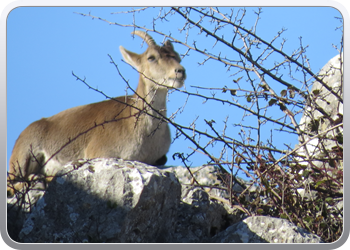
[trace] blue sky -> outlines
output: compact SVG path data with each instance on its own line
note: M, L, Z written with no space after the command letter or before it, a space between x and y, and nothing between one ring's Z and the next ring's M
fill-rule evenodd
M118 65L124 77L129 80L131 85L136 88L138 74L123 61L119 49L120 45L136 53L141 53L146 49L141 47L141 39L133 38L130 34L133 29L120 27L79 15L73 12L90 13L113 22L131 24L132 16L125 14L110 14L117 12L131 8L106 7L22 7L11 11L7 20L7 156L9 160L15 141L21 132L31 123L43 117L48 117L66 109L80 105L101 101L105 99L102 95L88 88L72 76L72 72L83 78L92 86L113 97L125 94L126 86L107 56L111 55ZM264 7L256 33L269 42L283 27L288 30L281 36L286 39L285 52L290 53L299 48L299 37L302 37L304 45L309 45L307 53L313 71L318 72L337 52L331 44L339 44L340 32L335 30L341 23L334 17L342 17L336 9L328 7ZM228 125L239 121L242 116L237 109L216 103L208 102L204 104L202 99L193 97L188 100L183 112L176 116L175 121L187 127L197 118L197 128L204 131L208 129L203 120L215 119L215 126L219 131L223 129L223 120L229 115ZM197 64L205 58L191 51L181 64L187 69L186 89L194 93L198 90L190 86L218 87L231 86L232 78L225 68L210 61L203 66ZM168 165L183 165L179 160L173 160L171 156L176 152L188 153L193 146L181 137L173 143L168 154ZM158 29L179 39L184 39L184 34L180 34L176 31L183 26L183 20L174 16L171 21L158 24ZM169 95L168 116L186 103L186 95L176 92ZM140 25L150 25L153 17L157 16L159 9L155 7L144 14L136 15L136 22ZM283 147L284 142L294 147L297 142L296 137L283 135L275 137L275 143ZM249 29L256 22L254 12L258 8L247 8L244 26ZM208 49L212 48L213 42L193 30L192 39L200 41ZM193 167L203 164L208 160L202 155L197 153L191 157ZM186 53L186 48L176 43L174 48L181 54ZM231 136L238 140L237 129L230 126L229 131ZM157 43L163 42L163 37L151 33ZM219 149L213 149L215 153L219 156ZM176 132L171 128L173 138ZM223 48L223 53L231 53ZM203 93L210 95L208 91Z

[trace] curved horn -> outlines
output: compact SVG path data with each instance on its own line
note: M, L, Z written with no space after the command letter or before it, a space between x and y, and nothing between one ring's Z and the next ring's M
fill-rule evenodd
M156 46L156 44L152 37L145 32L143 31L135 30L137 31L134 31L130 34L134 34L137 35L143 39L148 45L149 46Z

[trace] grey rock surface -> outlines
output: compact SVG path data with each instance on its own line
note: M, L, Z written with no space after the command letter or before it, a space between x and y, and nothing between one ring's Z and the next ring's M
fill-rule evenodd
M223 171L219 168L215 166L209 165L202 165L204 166L194 167L190 168L191 174L186 167L178 166L180 167L173 167L165 168L164 171L173 172L179 180L182 186L182 191L183 197L188 191L188 187L192 187L200 185L211 197L219 197L228 198L229 196L227 189L223 189L222 187L228 187L230 178L228 173ZM242 178L236 177L237 181L234 181L232 188L235 194L239 194L247 188L249 192L256 192L259 188L251 184L251 182L243 180ZM193 176L198 183L198 184L194 181Z
M210 200L208 193L199 188L193 188L184 196L179 206L178 215L178 219L173 241L171 242L180 243L185 243L208 242L208 240L217 233L223 230L228 226L233 223L232 217L224 207L224 206L215 200ZM239 220L238 215L235 221Z
M179 213L177 226L175 236L173 242L191 243L196 242L207 242L214 235L243 218L243 214L240 210L233 208L229 205L228 194L227 190L222 189L225 185L226 174L217 167L208 165L198 167L194 167L189 169L181 166L165 168L163 171L174 173L179 180L182 186L181 197L181 201L178 213ZM237 183L232 187L237 195L244 189ZM197 183L195 183L193 177L196 179ZM240 180L242 184L245 181ZM200 188L198 184L202 186Z
M71 164L66 166L50 184L44 196L40 199L27 217L19 234L19 241L24 242L150 242L167 242L174 237L170 234L175 230L177 216L177 207L180 201L181 187L175 176L170 173L163 173L156 168L138 162L125 162L113 159L94 159L78 167Z
M66 166L49 185L48 190L32 190L28 192L29 201L36 201L29 210L27 204L22 211L13 198L9 200L8 206L14 206L8 213L9 223L8 230L16 241L27 243L54 242L100 242L115 243L159 242L176 243L219 242L317 242L317 237L302 230L284 220L265 217L252 217L241 221L243 214L236 211L216 199L211 199L209 193L200 187L181 185L172 171L165 171L145 164L114 159L94 159L86 161L77 161ZM203 175L205 171L212 172L213 168L201 169Z
M322 83L315 81L310 92L314 101L306 105L303 115L300 121L300 129L306 132L303 136L303 138L299 137L299 143L298 148L305 140L306 145L298 149L297 153L301 156L298 160L298 164L303 165L310 171L312 167L316 167L329 176L323 178L337 179L342 178L343 166L342 153L343 147L343 126L339 126L333 130L331 128L341 124L343 121L343 104L341 100L343 100L343 64L341 55L337 55L330 60L321 70L318 75L321 80L332 89L331 93ZM318 192L309 190L307 187L314 182L311 178L304 178L304 185L297 190L299 194L307 199L317 199ZM331 208L333 214L339 214L339 217L343 217L343 203L342 198L338 197L335 201L335 205ZM339 191L340 197L343 192L343 187L339 187ZM312 129L312 124L316 122L319 125ZM315 103L321 108L322 112L316 109ZM336 161L330 160L336 158L342 158ZM308 155L311 156L311 160L307 161ZM315 136L317 138L310 139ZM328 116L331 120L326 118Z
M338 124L332 124L330 120L324 118L324 114L326 114L334 121L342 122L343 112L343 104L339 99L343 100L342 62L341 61L340 55L337 55L326 64L319 73L319 76L327 86L329 86L336 95L327 90L320 82L314 82L311 91L311 98L315 98L315 103L323 110L323 114L315 108L315 105L311 103L305 106L305 110L299 124L301 130L306 132L300 140L299 138L300 144L304 141L308 141L305 147L301 147L298 152L302 156L306 156L305 150L307 150L309 155L313 155L313 158L325 157L323 153L325 149L330 152L333 148L338 146L337 140L335 138L339 135L343 136L343 128L339 127L333 130L327 131L333 126ZM316 166L321 167L323 162L314 160L312 163ZM316 138L309 140L313 135L322 134L322 139ZM316 129L311 129L311 125L315 121L319 124ZM308 165L308 163L300 158L300 164Z
M213 243L322 243L322 240L317 236L308 232L305 230L296 226L288 221L284 219L275 218L264 216L256 216L254 217L249 217L229 227L224 231L213 237L211 241Z

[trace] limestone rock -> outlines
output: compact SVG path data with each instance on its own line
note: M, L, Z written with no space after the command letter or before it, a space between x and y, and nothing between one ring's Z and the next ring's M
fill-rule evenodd
M223 205L216 201L210 200L208 193L197 187L191 190L183 196L182 202L180 203L178 213L178 219L173 241L171 242L180 243L186 243L205 242L217 233L225 229L228 225L232 224L232 219Z
M308 133L303 134L303 138L299 137L299 146L303 141L307 141L305 146L299 148L297 152L301 157L298 157L298 164L303 165L309 170L316 166L319 169L325 174L324 179L342 179L343 165L343 127L339 126L335 129L330 129L334 126L337 126L343 122L343 104L341 100L343 100L343 64L341 55L337 55L328 62L321 70L318 75L327 86L331 88L332 92L319 82L314 82L310 94L314 101L307 104L300 122L300 129ZM303 188L315 183L312 178L303 178L305 183L302 187L297 190L299 194L307 199L317 199L318 192ZM342 199L343 187L339 186L337 190L339 197L334 199L335 204L331 209L332 213L337 214L342 218L343 216L343 204ZM315 102L323 111L322 113L316 109ZM311 139L314 135L321 135L321 136ZM307 155L312 159L307 162ZM331 118L331 122L327 117ZM301 170L299 174L303 174Z
M318 236L310 233L303 229L296 226L288 221L284 219L275 218L264 216L257 216L253 217L249 217L244 220L233 225L229 227L224 231L212 238L212 243L321 243L322 241Z
M227 187L230 179L228 173L221 170L218 167L210 165L202 165L204 166L194 167L190 168L192 175L189 172L187 168L181 166L177 167L170 167L163 170L166 171L173 172L179 180L182 186L182 194L185 194L188 187L199 186L194 181L192 176L193 175L198 183L203 187L205 191L213 197L217 197L228 198L229 196L227 190L221 188L223 187ZM247 186L249 191L249 192L253 193L258 191L258 187L250 184L251 182L243 180L242 178L236 177L238 182L234 182L232 188L235 194L239 195Z
M297 227L285 220L266 217L256 217L248 218L242 221L242 212L230 210L221 200L211 198L211 194L202 188L186 184L181 186L173 171L159 169L142 163L125 161L113 159L95 159L86 161L77 161L66 166L53 180L46 191L40 190L29 190L27 201L37 202L28 208L28 203L23 204L22 211L20 204L13 199L7 205L15 207L8 212L9 224L9 230L11 237L17 241L26 243L53 242L119 242L123 243L154 242L179 243L225 242L316 242L319 238ZM205 169L200 171L213 171L212 167ZM179 178L184 180L185 177L178 173ZM220 198L225 201L225 196Z
M163 170L175 174L182 186L181 198L181 202L179 206L178 219L175 236L173 242L185 243L202 242L207 242L212 236L238 221L242 220L243 214L240 210L232 208L229 204L228 192L221 188L225 186L224 182L225 174L216 166L203 166L190 168L191 174L187 168L181 166L177 167L170 167ZM237 183L232 187L236 194L242 192L242 187ZM198 187L198 184L194 183L192 174L197 181L203 187ZM243 183L245 181L239 180Z
M95 159L78 165L67 165L50 184L44 196L37 202L35 207L27 217L19 234L20 242L150 242L168 242L172 237L177 217L177 207L179 203L181 191L179 181L170 173L163 173L156 168L141 163L124 161L112 159Z
M343 103L339 101L339 97L343 101L342 66L340 55L337 55L326 64L318 74L325 84L331 88L336 95L327 90L320 82L314 82L310 93L312 93L310 98L314 98L316 104L336 123L332 124L329 119L326 119L320 111L316 109L314 103L307 104L300 122L300 129L306 132L300 140L301 144L303 140L307 141L314 135L323 134L322 139L316 138L313 139L308 142L305 147L301 147L297 152L302 156L306 156L305 150L316 159L326 157L323 153L325 149L330 152L340 144L337 144L343 140L343 129L342 127L326 132L327 130L343 121ZM324 162L315 160L311 163L318 167L325 167L329 169L329 165L323 166ZM300 158L300 164L308 164Z

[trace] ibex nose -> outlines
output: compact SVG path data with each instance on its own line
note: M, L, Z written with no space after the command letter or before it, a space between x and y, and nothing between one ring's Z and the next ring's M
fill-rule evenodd
M175 70L175 71L177 78L185 78L185 69L183 68L178 68L176 69Z

